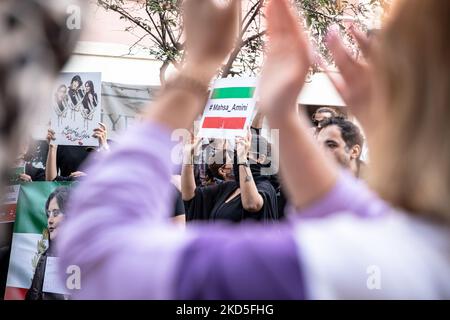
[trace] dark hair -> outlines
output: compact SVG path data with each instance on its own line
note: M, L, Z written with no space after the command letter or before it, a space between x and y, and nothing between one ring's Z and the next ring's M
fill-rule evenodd
M218 179L223 180L223 176L220 175L219 170L221 168L226 164L227 164L227 155L229 156L230 151L224 149L218 150L216 149L207 160L207 174L210 175L210 178L214 178ZM221 152L221 159L217 159L218 157L217 152Z
M95 90L93 82L91 80L87 80L89 81L86 81L85 85L88 85L91 89L91 93L94 94L95 94Z
M324 113L331 113L333 117L337 117L338 115L338 113L333 108L327 107L321 107L319 108L315 111L314 116L317 114Z
M354 124L350 121L347 120L342 117L333 117L331 118L327 118L320 122L319 132L325 128L329 126L335 125L340 128L341 135L346 145L349 149L358 144L363 149L364 139L359 128Z
M83 83L80 76L78 75L77 75L73 77L71 81L71 85L74 81L78 81L79 85L82 86L83 84Z
M315 127L319 127L320 125L320 121L318 120L316 120L316 115L319 114L329 113L331 116L332 117L337 117L342 115L339 113L334 109L330 107L319 107L313 114L311 119L312 123Z
M49 196L45 204L45 209L47 212L51 199L56 198L57 203L61 211L64 211L65 207L69 194L69 189L68 187L61 186L57 188L49 195Z
M222 177L219 173L219 169L223 167L224 164L214 163L207 165L207 167L208 173L212 175L211 179L212 178L214 178L218 179L223 180L223 175Z

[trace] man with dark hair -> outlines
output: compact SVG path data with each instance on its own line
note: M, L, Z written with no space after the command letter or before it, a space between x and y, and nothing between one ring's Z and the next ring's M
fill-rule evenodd
M351 122L341 117L332 117L324 120L320 123L317 139L320 145L331 154L341 166L350 170L356 177L360 177L360 171L362 163L360 158L364 142L364 139L359 128Z
M319 107L315 112L312 117L312 121L314 126L316 127L320 127L321 122L329 118L335 117L339 116L339 115L335 109L328 107Z

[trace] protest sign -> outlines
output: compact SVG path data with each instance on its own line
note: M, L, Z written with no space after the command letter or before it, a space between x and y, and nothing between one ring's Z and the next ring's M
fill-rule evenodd
M99 124L101 117L101 73L62 73L59 78L52 97L51 120L51 127L55 132L56 141L54 143L60 145L98 146L98 140L92 137L93 131Z
M251 119L256 103L255 93L257 80L256 78L227 78L225 79L219 79L215 81L208 101L205 108L200 124L199 137L232 139L237 136L246 136L246 129L251 125Z
M58 187L70 187L71 183L45 182L32 182L21 185L17 207L16 220L14 225L9 266L5 295L5 300L23 300L31 286L40 259L43 255L47 259L52 256L47 252L48 246L49 233L47 227L46 203L51 193ZM47 283L49 290L61 287L54 280L56 264L50 258L50 269L44 272L49 274L50 278ZM47 291L51 293L60 293L58 288L56 292ZM47 292L44 288L42 292Z

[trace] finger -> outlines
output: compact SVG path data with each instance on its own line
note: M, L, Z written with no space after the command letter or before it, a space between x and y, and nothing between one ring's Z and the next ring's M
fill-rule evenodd
M345 79L348 79L354 75L357 68L357 63L355 59L350 54L342 41L340 37L339 32L336 28L331 28L327 36L327 46L331 53L337 66Z
M231 0L228 5L223 14L224 20L224 21L228 21L234 24L237 24L237 21L235 21L238 17L238 0Z
M370 53L370 39L362 31L358 29L353 25L351 25L350 29L350 33L354 39L355 39L365 58L368 58Z
M267 20L267 27L269 35L291 34L291 33L300 31L296 18L292 12L289 5L286 0L271 0L268 5L266 10Z
M323 69L326 75L336 90L343 99L345 99L346 85L345 81L344 80L338 73L331 71L327 69Z
M97 123L100 125L101 129L106 130L106 125L100 122Z
M268 5L266 10L267 28L269 39L274 40L278 37L283 37L290 36L299 41L296 43L292 43L301 47L308 58L312 61L313 55L307 38L303 29L298 21L298 16L290 6L287 0L271 0Z

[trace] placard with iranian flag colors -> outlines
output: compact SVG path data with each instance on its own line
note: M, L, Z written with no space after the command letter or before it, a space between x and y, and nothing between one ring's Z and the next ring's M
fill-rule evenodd
M227 78L216 80L205 108L200 124L199 137L232 139L237 136L246 136L246 129L251 125L251 119L256 103L256 90L257 78Z
M22 184L20 190L17 206L17 211L12 240L10 258L5 295L5 300L23 300L31 286L40 257L48 251L48 237L46 207L46 203L50 195L59 187L69 187L73 184L69 182L33 182ZM42 280L45 280L45 276L52 270L44 270L45 274ZM54 293L60 293L59 290Z

